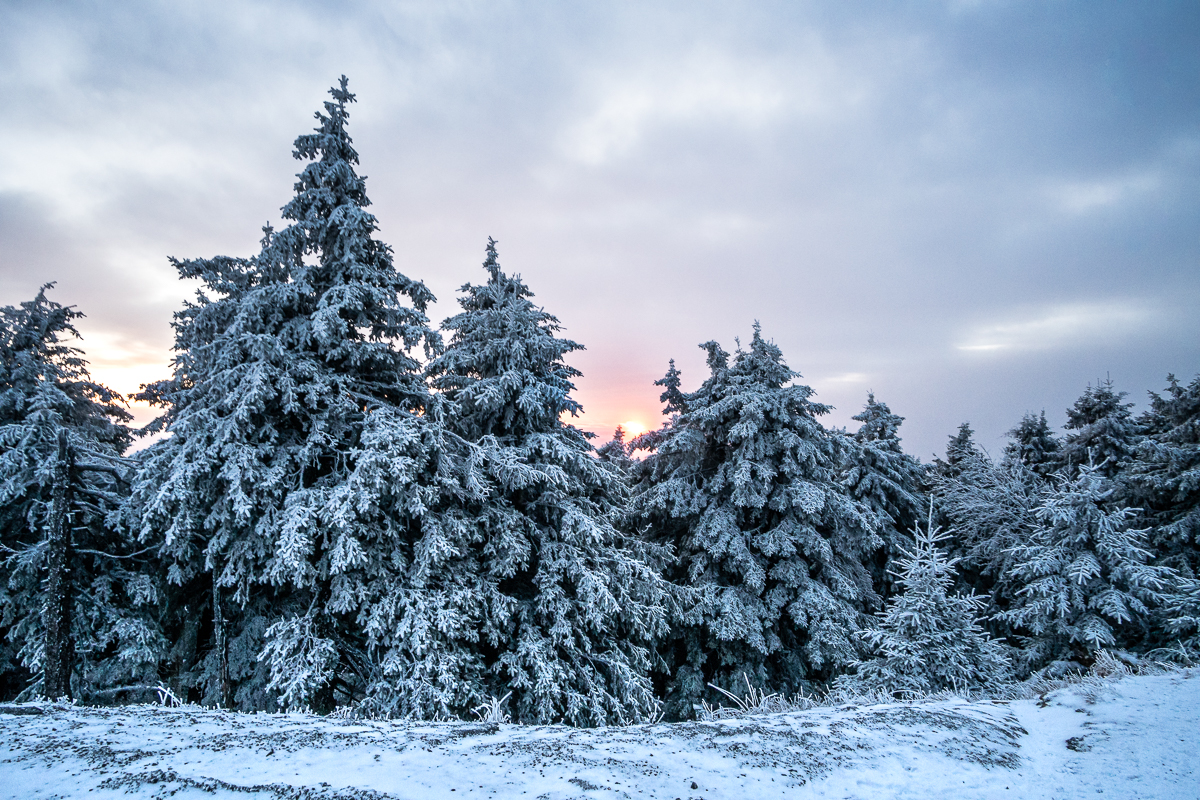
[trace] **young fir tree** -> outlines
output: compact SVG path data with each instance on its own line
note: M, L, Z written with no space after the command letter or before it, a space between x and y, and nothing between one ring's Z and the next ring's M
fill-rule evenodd
M1135 512L1123 507L1111 508L1112 486L1099 469L1084 465L1076 476L1047 491L1035 514L1037 526L1030 543L1017 549L1013 577L1023 583L1011 608L997 616L1017 631L1024 648L1020 659L1026 669L1036 669L1056 661L1073 661L1089 665L1099 649L1135 645L1145 634L1149 608L1160 603L1175 574L1171 569L1148 565L1149 553L1144 546L1144 531L1130 528Z
M1071 432L1064 436L1058 462L1072 475L1083 466L1092 465L1106 478L1113 478L1130 462L1139 440L1139 430L1131 414L1133 404L1122 402L1127 393L1115 391L1111 380L1106 380L1088 388L1067 411L1068 419L1063 428Z
M846 453L846 438L823 429L816 418L830 409L811 400L812 388L791 382L800 375L786 365L779 347L763 338L757 323L749 350L738 349L733 359L714 342L705 343L711 375L696 392L687 394L639 469L632 518L657 541L675 548L679 560L669 575L676 583L693 589L697 598L679 622L666 648L674 678L667 690L671 716L689 716L710 682L732 689L743 684L743 675L776 691L794 692L810 681L825 680L859 655L852 636L865 622L865 610L878 602L866 562L881 543L873 528L875 514L851 496L838 478Z
M1007 433L1011 441L1005 446L1003 460L1012 463L1019 463L1043 477L1055 470L1060 464L1060 443L1051 431L1043 411L1040 415L1026 414L1018 425Z
M1200 578L1200 377L1196 377L1185 388L1170 374L1165 397L1152 392L1150 409L1137 420L1147 435L1139 445L1128 467L1119 478L1125 499L1144 510L1139 521L1151 527L1151 542L1156 562L1176 568L1185 578Z
M32 301L0 309L0 612L4 693L10 696L25 688L19 684L32 681L29 692L55 698L66 695L95 700L97 692L153 682L166 644L154 621L158 597L153 572L133 540L108 528L106 518L122 501L128 465L120 456L130 442L129 415L121 396L91 379L81 350L69 343L80 337L73 322L83 315L46 298L47 283Z
M938 497L941 517L949 527L949 551L959 564L958 571L962 582L975 593L987 598L989 604L987 612L989 630L998 635L1008 631L995 616L1009 607L1024 584L1013 573L1019 549L1029 544L1038 525L1035 512L1042 501L1047 481L1017 460L1005 460L997 464L977 450L973 455L959 461L954 477L942 476L936 482L934 494Z
M409 565L440 475L437 427L426 414L430 400L413 347L435 350L441 342L423 313L432 296L423 284L396 272L389 247L374 236L377 230L346 124L352 100L344 76L312 133L296 138L294 157L307 162L282 213L288 225L276 233L267 227L260 254L250 259L216 258L173 262L183 278L199 280L205 289L176 316L175 375L147 388L142 396L166 409L154 428L171 434L146 452L130 506L131 523L146 541L158 542L173 583L189 591L190 614L206 613L207 658L198 667L205 701L249 709L269 707L274 696L287 706L311 705L321 711L358 696L376 671L361 620L375 612L383 582Z
M578 372L563 360L582 345L559 337L560 321L531 302L532 292L519 278L501 271L493 239L488 241L485 284L463 286L462 312L442 323L450 338L445 352L428 365L433 384L451 405L446 421L451 432L475 444L481 488L445 501L443 512L457 520L459 530L415 554L422 595L396 608L394 622L407 634L389 653L395 708L412 715L461 714L490 697L510 697L513 721L599 725L651 719L659 709L649 677L653 642L665 634L669 595L655 565L662 554L617 530L612 521L622 511L627 495L620 470L597 458L584 432L560 419L581 409L571 395Z
M932 505L926 529L914 528L914 544L897 561L897 579L904 591L890 599L885 610L878 614L878 626L860 632L874 658L855 663L855 673L838 678L837 687L854 691L881 692L901 698L916 697L939 691L961 691L991 688L1004 678L1008 670L1008 658L1003 644L990 638L979 625L979 616L987 602L980 596L953 592L955 559L947 558L938 545L949 538L932 525Z
M924 470L916 459L903 452L898 430L904 418L892 413L886 403L876 401L874 394L870 392L864 410L852 418L862 423L847 450L847 466L843 481L851 496L874 511L876 529L884 544L875 554L874 571L876 590L884 597L890 595L893 584L888 566L890 560L912 547L908 531L916 527Z

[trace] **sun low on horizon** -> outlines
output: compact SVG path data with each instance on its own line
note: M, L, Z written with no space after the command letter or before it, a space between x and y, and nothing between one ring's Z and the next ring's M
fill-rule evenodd
M618 426L656 429L663 420L656 381L673 358L692 392L708 374L699 344L715 340L730 353L756 322L831 411L822 424L851 427L869 389L902 418L905 449L928 461L964 421L996 453L1023 414L1044 411L1055 429L1067 423L1066 410L1095 377L1108 375L1140 410L1171 374L1190 378L1200 363L1200 99L1200 6L1194 2L948 2L920 4L580 4L310 3L287 9L288 26L277 25L269 3L189 6L133 1L122 16L85 3L0 5L0 52L6 113L0 121L0 306L20 304L54 280L53 299L88 315L79 325L94 377L127 394L170 373L173 316L196 290L167 260L256 253L264 221L279 226L299 168L291 152L340 74L356 97L348 121L377 232L403 275L429 288L431 324L458 312L459 287L480 280L485 241L494 235L502 262L585 349L570 354L583 413L569 421L606 441ZM134 404L136 422L148 421L156 410Z
M620 424L625 433L626 438L633 438L649 431L649 427L640 421L636 420L626 420Z

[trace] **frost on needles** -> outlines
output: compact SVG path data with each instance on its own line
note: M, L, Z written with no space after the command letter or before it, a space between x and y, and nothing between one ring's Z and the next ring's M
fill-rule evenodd
M875 658L855 663L856 671L838 678L836 687L853 692L880 692L901 698L921 697L939 691L963 691L993 688L1008 674L1009 661L1002 643L991 639L979 624L979 615L986 606L985 598L953 592L955 560L946 557L939 545L949 539L949 535L932 526L932 505L927 527L914 529L914 544L895 561L896 574L901 590L878 616L878 625L859 634Z
M1034 668L1054 661L1089 663L1098 651L1143 637L1150 608L1159 605L1176 578L1173 569L1149 564L1151 553L1145 546L1145 530L1131 528L1136 513L1131 509L1107 505L1114 489L1099 467L1083 466L1073 478L1057 477L1057 485L1045 492L1043 502L1033 511L1037 525L1029 542L1015 549L1015 563L1010 572L1022 582L1012 607L996 616L1014 628L1023 642L1021 660Z
M811 400L812 388L792 381L800 375L787 366L777 345L763 338L757 323L749 347L730 356L715 342L705 343L711 375L695 393L678 394L678 374L667 376L664 400L677 410L666 427L634 442L654 450L639 467L633 521L660 543L674 547L678 560L669 573L671 580L695 593L664 647L673 677L666 690L672 716L688 717L710 682L740 692L744 674L759 684L788 694L833 674L859 656L853 636L866 622L865 611L878 602L865 560L881 543L875 531L876 513L852 496L839 478L847 446L844 436L826 430L816 418L830 409Z
M146 387L142 397L166 410L154 427L171 434L148 450L127 511L128 522L147 542L158 542L176 592L173 625L185 632L189 616L206 611L215 646L189 682L203 691L204 701L250 709L282 705L328 709L378 674L371 660L370 620L385 596L381 585L410 567L445 470L438 456L442 438L426 413L433 405L412 347L434 352L441 344L423 312L433 297L425 286L395 271L389 246L379 241L346 123L352 96L342 78L313 133L296 138L294 156L307 163L282 214L289 224L278 232L266 227L259 254L249 259L223 257L174 261L181 277L200 280L202 291L175 317L176 354L173 378Z
M73 344L80 338L73 322L84 315L46 297L53 284L46 284L32 301L0 309L0 676L5 695L63 697L116 696L124 685L153 681L167 642L156 622L156 608L161 598L152 559L133 537L108 528L106 519L120 507L133 463L121 457L132 440L125 398L91 379L82 351ZM33 677L27 686L12 680L24 669Z
M877 400L871 391L863 411L853 417L861 425L853 437L845 437L846 451L842 481L852 497L867 506L874 513L874 526L883 544L874 552L871 563L874 584L887 598L894 589L893 576L888 567L890 562L911 547L911 538L908 532L917 525L924 470L917 459L903 452L898 430L904 418L892 412L887 404Z
M621 534L612 525L627 496L619 470L596 459L584 433L559 421L561 412L578 412L564 355L580 346L555 336L558 321L533 305L524 283L501 273L490 243L487 284L464 287L463 313L445 323L453 338L446 350L425 317L430 291L394 270L389 247L378 240L346 124L351 95L343 78L313 133L296 139L295 156L306 161L279 232L267 228L257 257L176 261L181 277L200 279L204 291L176 317L175 377L149 387L143 396L167 409L156 425L171 435L150 448L127 511L130 526L161 546L176 593L174 626L186 632L189 614L205 608L214 646L191 681L209 702L246 708L360 705L364 712L423 717L463 716L490 697L510 696L516 721L600 724L649 719L659 708L648 678L653 641L664 633L666 586L653 563L658 551ZM433 392L413 348L432 358Z
M454 537L422 551L421 581L430 610L428 623L412 632L402 673L408 686L438 686L442 696L458 700L451 708L512 692L513 719L530 722L564 720L572 724L608 724L653 719L659 708L649 677L654 642L665 635L670 597L659 571L665 553L614 527L628 497L620 467L597 457L584 432L560 419L581 409L570 393L577 373L562 358L582 346L557 336L559 320L532 303L529 287L500 269L494 240L488 241L486 262L487 282L462 286L461 313L442 324L451 337L445 352L428 366L433 385L447 401L449 431L471 442L478 486L446 508L458 522ZM419 711L421 706L402 703L403 711Z
M855 433L821 426L826 411L759 329L732 354L707 341L708 376L690 393L673 361L658 385L667 423L627 443L622 430L598 451L569 418L581 411L567 357L579 350L518 276L506 274L489 239L482 282L462 286L459 311L435 331L427 318L430 290L397 271L372 213L347 125L353 97L344 77L293 150L302 166L278 230L267 225L256 255L172 260L179 275L202 288L176 315L173 372L138 395L163 411L147 430L160 440L132 456L123 399L89 377L73 323L79 313L38 296L0 314L0 697L75 696L87 702L149 700L161 680L180 699L250 711L295 708L417 718L469 718L476 709L518 722L599 725L693 716L694 705L725 690L792 694L848 682L902 694L988 685L1003 671L997 640L1010 649L1016 679L1044 668L1084 668L1112 648L1190 661L1200 657L1200 379L1169 385L1138 418L1109 380L1090 387L1068 411L1064 437L1056 438L1044 414L1024 416L998 464L977 445L967 422L950 439L945 458L927 466L902 451L898 414L869 394ZM931 492L951 538L911 529Z

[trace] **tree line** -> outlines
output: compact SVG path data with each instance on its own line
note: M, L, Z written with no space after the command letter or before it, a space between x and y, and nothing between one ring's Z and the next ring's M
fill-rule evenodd
M497 698L516 721L598 725L689 718L698 704L751 683L782 694L850 686L895 694L977 689L1034 674L1082 669L1105 649L1193 658L1200 647L1200 377L1185 387L1174 379L1139 417L1109 381L1086 389L1057 437L1042 415L1023 418L998 461L976 447L967 423L950 439L945 458L924 465L901 449L899 416L870 394L853 433L820 424L827 411L756 324L750 342L731 353L705 342L709 375L690 393L673 362L662 380L663 427L626 442L622 430L599 448L565 418L580 412L566 355L578 349L519 277L502 271L495 241L488 239L482 282L460 288L460 312L435 328L425 313L433 297L423 283L398 273L377 229L346 125L351 95L344 76L293 151L304 164L279 230L266 226L257 256L171 260L182 278L198 280L202 289L175 316L173 374L134 395L162 410L147 428L133 431L124 398L91 379L74 324L81 314L48 298L49 283L33 300L0 310L0 691L4 698L71 697L95 703L145 700L161 687L186 700L247 711L295 708L421 718L459 718ZM164 435L131 455L136 436Z

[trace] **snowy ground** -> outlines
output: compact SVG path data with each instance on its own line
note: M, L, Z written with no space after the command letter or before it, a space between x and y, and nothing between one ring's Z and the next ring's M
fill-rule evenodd
M835 708L716 722L590 730L486 724L428 724L344 721L300 715L250 715L142 706L103 710L54 705L0 706L0 796L11 798L237 797L382 800L386 798L546 798L666 798L718 800L722 798L1095 798L1200 798L1200 670L1124 679L1097 690L1085 687L1062 688L1040 699L1001 703L944 702Z

